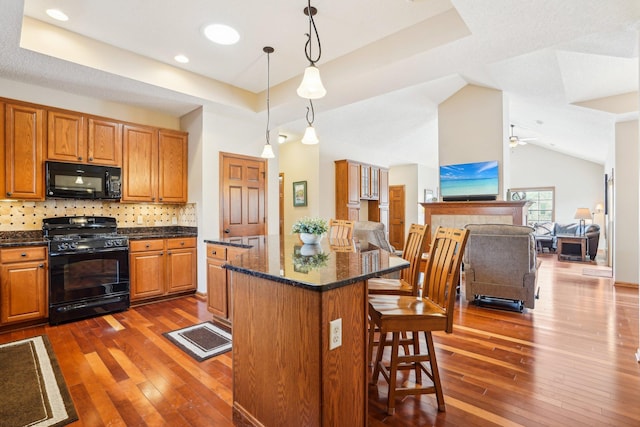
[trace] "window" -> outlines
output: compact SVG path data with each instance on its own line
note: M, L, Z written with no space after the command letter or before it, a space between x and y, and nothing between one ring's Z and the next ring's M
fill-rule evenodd
M554 205L555 187L543 187L535 188L532 187L528 188L515 188L510 190L510 200L526 200L532 202L528 210L528 225L532 226L537 223L544 222L553 222L555 217L555 207Z

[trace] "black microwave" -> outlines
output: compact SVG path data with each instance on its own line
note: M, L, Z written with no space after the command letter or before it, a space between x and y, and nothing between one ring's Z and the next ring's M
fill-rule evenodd
M97 165L79 164L47 161L45 173L46 177L46 197L51 198L92 199L121 199L122 178L121 168Z

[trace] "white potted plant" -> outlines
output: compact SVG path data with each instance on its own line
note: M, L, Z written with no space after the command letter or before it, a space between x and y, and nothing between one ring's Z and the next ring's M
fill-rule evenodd
M299 233L299 236L303 243L308 244L313 244L317 243L322 239L322 235L328 231L328 225L327 221L321 218L313 218L305 217L298 220L292 225L292 233Z

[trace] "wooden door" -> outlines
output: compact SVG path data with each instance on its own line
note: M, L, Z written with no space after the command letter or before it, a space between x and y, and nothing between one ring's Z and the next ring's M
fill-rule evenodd
M220 204L221 208L222 228L220 234L223 238L241 236L265 235L267 231L266 222L266 160L258 158L224 153L220 153L221 177L220 183L221 187L220 195L221 199Z
M166 203L187 203L187 134L183 132L160 130L158 140L158 191L159 201Z
M405 235L405 187L402 185L393 185L389 187L389 241L392 246L398 250L402 249L404 245Z
M67 162L86 162L86 144L85 140L86 128L86 124L85 117L79 114L68 113L56 111L48 111L47 123L48 127L47 142L47 158L50 160L57 160Z
M46 129L45 124L45 110L24 105L14 104L6 104L6 138L5 142L6 192L7 197L18 199L44 200L44 182L43 149Z
M158 153L158 146L157 141L158 135L155 129L141 126L125 125L123 132L123 190L122 201L155 202L157 195Z
M112 166L122 166L122 125L118 122L92 118L88 118L88 161L91 163Z

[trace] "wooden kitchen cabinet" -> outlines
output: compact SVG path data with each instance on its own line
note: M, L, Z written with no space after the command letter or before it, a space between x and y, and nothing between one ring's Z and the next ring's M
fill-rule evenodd
M146 202L187 203L187 134L183 132L163 130L147 127L131 125L125 125L123 131L123 193L122 202Z
M389 189L389 170L383 167L361 163L350 160L339 160L335 162L336 204L336 211L335 218L358 221L363 220L382 222L385 226L385 232L388 232L389 214ZM366 218L360 218L360 204L362 199L368 204L368 214Z
M355 221L359 220L360 202L360 164L349 160L340 160L335 162L336 182L336 219L342 219Z
M232 316L230 296L231 292L230 285L230 273L223 266L227 261L232 260L249 249L235 246L230 246L208 243L207 246L207 294L208 310L219 320L226 324L230 325Z
M51 160L76 163L95 164L110 166L122 166L122 123L76 113L54 110L48 110L47 159Z
M30 200L44 200L44 178L43 155L44 140L46 132L46 119L45 110L32 105L8 103L5 106L5 150L4 155L5 177L5 193L7 198Z
M158 150L158 134L157 129L146 127L131 125L125 125L123 129L123 188L122 201L141 202L153 202L157 201Z
M87 132L86 123L86 119L84 115L74 113L51 110L49 110L47 116L47 123L48 127L47 138L47 159L68 162L87 162L87 152L86 137Z
M187 203L187 161L188 135L184 132L165 130L160 130L158 137L158 193L159 201L166 203Z
M172 295L178 293L195 291L197 284L197 269L196 264L197 256L196 237L181 238L134 240L129 242L130 262L130 293L132 302Z
M14 247L0 250L0 267L1 271L0 282L0 324L4 325L48 318L48 267L46 247Z

